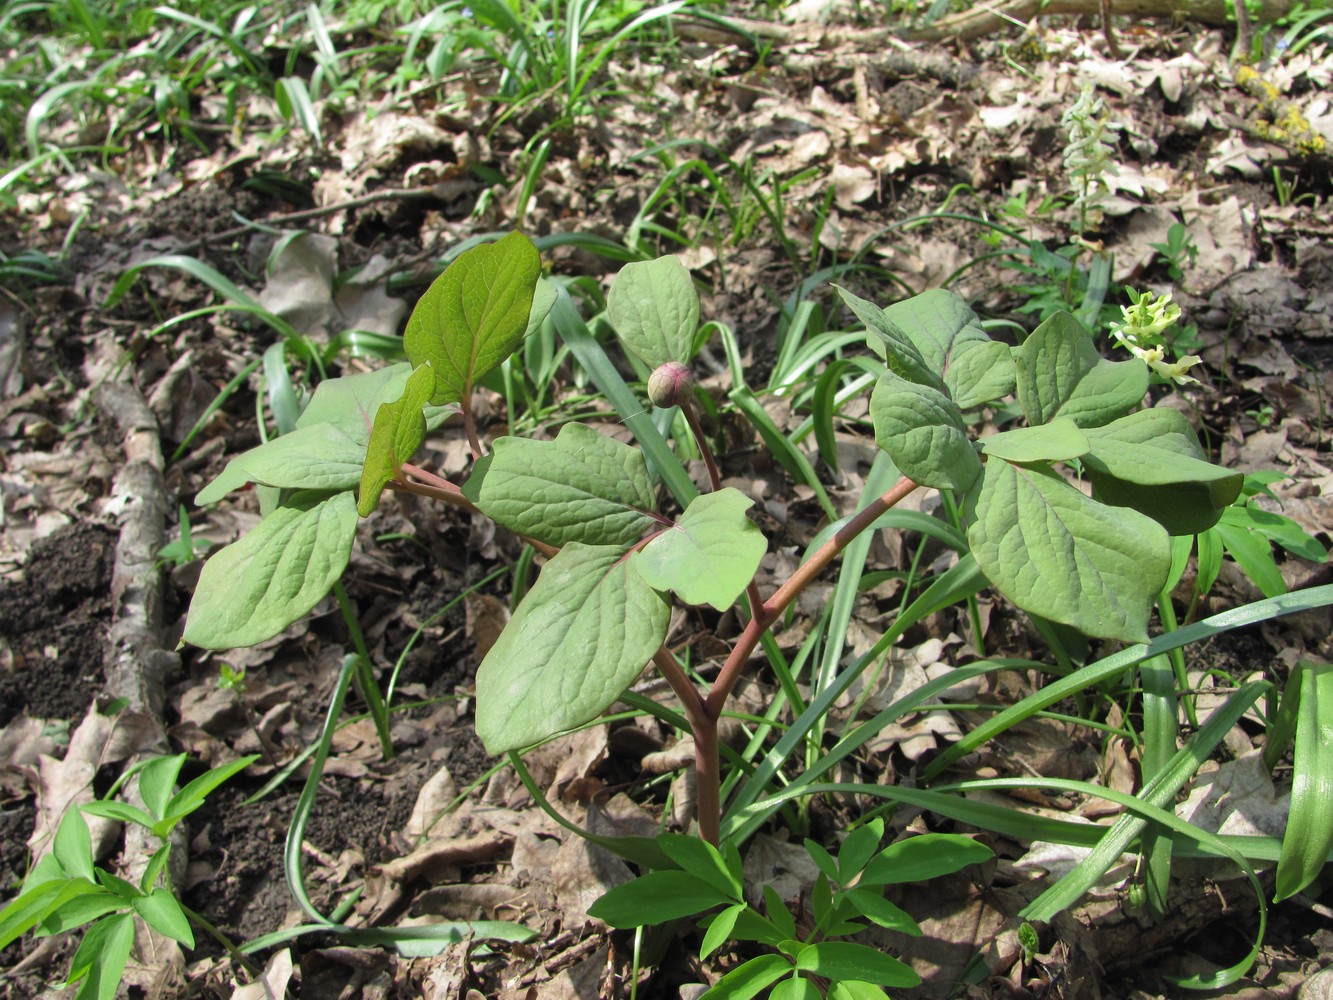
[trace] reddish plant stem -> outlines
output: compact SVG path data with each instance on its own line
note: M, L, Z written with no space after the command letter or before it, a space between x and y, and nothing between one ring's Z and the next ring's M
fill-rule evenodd
M653 661L678 698L690 723L695 742L696 794L696 813L701 835L708 837L708 831L712 831L711 843L717 843L717 832L720 826L720 766L717 737L717 723L706 712L702 694L686 675L671 652L664 645L654 654Z
M776 621L787 607L849 543L881 516L917 488L918 484L904 477L892 488L866 506L847 522L788 579L758 611L742 633L714 683L705 701L709 717L714 720L720 717L722 708L740 676L744 666L766 629Z
M460 488L447 480L410 463L405 462L400 465L401 471L424 483L455 493L461 493Z
M692 726L707 719L704 709L704 702L701 693L690 681L671 652L663 645L654 655L653 661L679 699Z
M405 463L401 466L402 470L414 476L420 475L445 485L439 486L413 482L409 480L392 480L386 485L389 489L435 499L472 512L480 513L479 509L454 485ZM546 543L520 535L520 539L548 558L553 558L560 550Z
M479 510L455 487L447 488L404 480L394 479L387 484L387 488L400 492L409 493L433 499L474 512Z
M725 703L764 632L779 618L786 608L848 544L883 514L916 489L918 484L904 477L892 488L861 510L843 526L765 602L760 601L757 587L752 583L749 593L755 615L741 634L707 696L703 698L685 676L670 652L662 648L653 658L681 700L691 724L696 745L697 813L700 837L715 845L720 842L720 756L718 725Z
M716 492L721 489L720 473L710 446L707 439L702 430L698 415L698 411L692 399L686 399L680 405L683 413L690 428L705 464L708 474L712 491Z
M462 400L460 402L462 421L474 462L484 455L476 427L475 420L471 405L471 392L469 388L464 391Z

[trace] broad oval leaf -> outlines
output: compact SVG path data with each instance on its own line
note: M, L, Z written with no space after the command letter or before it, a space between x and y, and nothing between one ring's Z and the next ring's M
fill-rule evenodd
M754 501L730 487L698 496L691 502L675 525L667 528L651 540L642 550L638 563L640 575L657 590L674 592L687 604L697 605L708 604L721 611L730 608L752 580L767 549L767 542L757 525L744 515Z
M940 373L945 372L958 348L964 344L989 340L975 313L960 296L945 289L931 289L884 307L884 315L906 333L915 345L928 366Z
M974 500L968 537L974 557L986 577L1019 608L1074 627L1088 636L1146 642L1148 616L1170 568L1170 541L1164 529L1153 520L1128 508L1109 507L1089 498L1058 477L997 460L987 462L979 494Z
M435 379L432 367L427 363L415 369L405 385L401 399L381 404L377 412L365 454L364 468L360 478L358 513L363 517L369 516L376 508L385 486L399 475L402 464L410 459L421 445L426 432L426 421L423 410L429 402L434 389Z
M939 371L929 365L911 337L886 315L886 311L874 304L835 284L834 286L845 303L866 328L869 335L868 344L886 363L891 371L903 379L942 391L945 387Z
M1101 426L1128 412L1140 403L1148 388L1148 369L1138 361L1112 362L1099 356L1088 332L1076 318L1061 311L1042 323L1014 352L1017 396L1026 418L1032 424L1044 424L1060 414L1069 417L1083 428Z
M945 370L944 379L949 395L960 408L965 409L986 404L1010 395L1014 392L1016 380L1012 349L1001 341L968 341L954 351L949 367Z
M859 888L853 888L847 892L846 898L854 905L857 913L882 927L916 937L922 936L923 932L914 919L900 908L883 897L881 889L874 890Z
M978 445L986 456L1021 463L1067 461L1086 455L1090 447L1088 438L1068 417L1058 417L1048 423L996 433L979 440Z
M689 362L699 320L699 298L688 269L672 254L650 261L629 263L624 266L613 281L607 300L607 315L622 344L653 370L668 361Z
M959 408L944 394L929 386L909 381L889 371L880 377L873 392L870 407L877 442L904 475L921 485L933 488L966 491L981 473L982 464L968 435Z
M310 611L328 592L347 565L358 522L355 500L350 490L330 496L303 492L276 509L246 536L216 553L205 563L187 617L183 640L201 648L222 649L253 645L276 635Z
M793 976L777 984L771 991L769 995L769 1000L820 1000L822 994L810 979L793 974Z
M601 434L582 424L566 424L553 442L505 436L495 442L492 455L479 463L463 489L463 494L494 521L516 532L557 547L570 543L628 546L659 522L654 518L655 496L643 455L638 449Z
M1198 534L1213 526L1241 492L1244 474L1209 463L1186 416L1173 409L1161 407L1131 413L1105 426L1087 430L1090 451L1082 460L1094 487L1094 496L1106 503L1134 508L1158 521L1173 535Z
M352 488L360 479L366 446L332 424L319 423L297 428L237 456L194 499L201 506L219 501L229 493L251 482L262 485L286 489L339 490Z
M613 703L641 673L665 638L670 607L636 571L637 554L626 555L621 546L591 546L570 542L551 560L477 670L477 733L492 755L525 747L592 720Z
M541 263L537 248L525 235L515 231L495 243L475 247L461 254L428 289L411 314L404 335L404 346L410 361L417 366L429 361L435 370L436 380L432 402L437 405L458 402L471 392L473 385L517 350L528 327Z
M374 416L380 404L398 397L413 369L412 364L401 362L374 371L324 380L319 384L297 422L298 428L321 424L331 424L363 445L368 440Z
M616 928L635 927L666 922L696 915L719 905L727 905L735 902L728 895L704 879L683 871L666 870L650 872L632 881L613 888L589 907L588 914Z

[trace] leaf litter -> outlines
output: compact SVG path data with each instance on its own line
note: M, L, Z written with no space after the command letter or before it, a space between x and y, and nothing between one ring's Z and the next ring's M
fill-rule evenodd
M80 171L24 190L3 234L3 250L53 247L74 217L88 219L71 248L71 290L2 304L4 571L15 582L53 557L72 526L112 524L106 503L119 459L89 402L100 379L128 377L149 397L168 452L200 421L213 395L271 342L271 332L224 313L142 340L147 325L206 302L198 284L170 271L145 272L144 286L107 316L96 307L126 265L169 251L194 250L316 341L349 328L396 334L407 306L390 284L468 236L521 224L533 233L584 231L620 240L641 217L657 178L643 136L709 145L785 202L785 239L841 262L863 252L919 289L942 281L986 251L978 233L945 220L883 237L884 227L964 198L973 210L1015 205L1009 218L1029 238L1058 238L1068 223L1035 207L1065 191L1056 123L1084 79L1102 88L1135 162L1123 162L1106 208L1119 281L1161 280L1156 247L1179 219L1194 243L1175 293L1198 331L1217 397L1208 413L1229 464L1288 473L1271 504L1328 541L1332 476L1327 441L1330 227L1317 168L1295 158L1274 125L1291 108L1331 140L1326 47L1272 65L1260 100L1226 66L1223 34L1194 27L1136 45L1128 61L1109 60L1099 38L1052 20L1035 34L1043 62L1005 64L1012 41L978 41L979 59L940 47L863 52L848 31L833 46L791 39L774 47L761 74L746 47L686 41L679 64L612 60L607 72L640 98L556 146L536 194L516 219L526 125L519 116L498 123L477 82L466 100L448 108L423 100L335 117L336 163L325 163L309 192L318 210L269 262L275 239L210 243L241 216L285 220L305 207L237 190L261 171L310 175L311 152L298 135L270 143L244 133L187 162L157 137L117 175ZM631 874L621 861L558 828L504 770L454 805L487 763L470 735L470 677L507 605L499 587L427 630L401 678L403 695L448 699L398 725L402 756L385 766L364 723L339 731L324 790L331 815L358 798L382 811L375 821L307 846L312 882L323 903L359 887L358 922L512 918L537 930L539 943L494 953L464 941L429 959L352 948L278 949L261 974L271 989L433 989L436 996L611 996L625 987L624 944L586 921L590 901ZM1063 918L1051 950L1024 964L1012 917L1034 893L1034 872L1060 864L1011 845L995 868L904 903L928 932L914 959L936 995L978 947L1011 991L1096 989L1145 948L1115 889ZM172 741L212 764L253 750L288 758L313 741L348 638L329 606L261 648L189 658L168 694ZM414 534L440 557L433 566L393 542L365 546L353 584L376 660L387 666L434 611L431 594L455 593L515 549L455 515L392 503L385 532ZM528 759L539 784L571 820L606 833L652 835L662 816L623 793L660 765L685 763L692 749L638 725L565 738ZM39 846L66 803L90 797L100 768L131 754L133 719L109 734L103 717L81 706L54 720L18 711L0 731L5 797L32 811L31 841ZM705 314L732 324L759 368L771 359L777 300L800 280L769 229L711 217L698 188L681 202L679 226L697 226L698 245L681 254L711 290ZM1041 720L970 762L971 773L1093 776L1127 789L1138 756L1122 747L1098 756L1095 739L1052 720ZM819 510L768 458L751 450L728 481L759 501L784 540L766 566L794 563L819 526ZM942 700L881 733L860 775L893 782L955 738L977 717ZM906 637L862 707L866 711L962 660L966 622L946 612ZM169 473L168 489L187 499L225 459L257 441L252 375ZM1281 811L1270 787L1239 782L1244 754L1204 775L1181 808L1225 824ZM813 879L797 846L766 835L747 856L755 884L777 884L792 902L808 896ZM1043 641L1006 609L985 606L986 642L1010 655L1040 658ZM227 843L209 840L229 802L199 816L193 885L228 879ZM222 544L255 520L255 505L245 498L192 516L196 538ZM1237 906L1210 888L1155 934L1166 945ZM283 809L244 834L268 843L239 888L277 879ZM1262 636L1261 655L1326 646L1329 627L1280 623ZM871 642L897 599L892 590L862 595L848 656ZM1001 312L1014 277L989 261L970 269L961 287ZM868 465L849 433L832 502L849 511ZM300 919L277 892L264 912L226 918L250 937ZM555 271L603 280L614 266L574 247L549 252ZM1032 688L1016 671L958 696L1008 705ZM1308 943L1293 933L1268 963L1274 982L1295 983ZM814 625L828 592L814 587L778 646L792 650ZM1284 205L1263 184L1273 169L1290 172L1318 197ZM236 971L218 956L201 959L188 974L224 996ZM1039 797L1027 807L1067 818L1106 816L1076 799ZM62 654L25 655L7 636L5 672L14 677ZM827 833L841 828L855 805L837 801L815 810ZM1283 569L1304 585L1328 581L1328 568L1288 560ZM801 417L782 399L764 400L777 424L791 431ZM245 687L224 691L215 684L220 663L246 673ZM1248 600L1247 580L1233 577L1217 600ZM182 610L189 580L173 576L172 608ZM926 823L904 810L895 832ZM886 556L894 569L910 558L900 547Z

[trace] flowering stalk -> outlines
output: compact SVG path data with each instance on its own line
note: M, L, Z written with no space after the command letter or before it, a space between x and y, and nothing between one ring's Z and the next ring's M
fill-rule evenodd
M1170 292L1157 298L1151 291L1140 293L1133 289L1126 289L1132 301L1132 305L1122 307L1123 322L1112 323L1111 332L1118 343L1145 362L1153 371L1165 379L1172 379L1177 384L1198 383L1197 379L1187 374L1188 370L1203 360L1197 355L1187 355L1172 363L1165 362L1166 331L1177 322L1181 314L1180 307L1172 303Z

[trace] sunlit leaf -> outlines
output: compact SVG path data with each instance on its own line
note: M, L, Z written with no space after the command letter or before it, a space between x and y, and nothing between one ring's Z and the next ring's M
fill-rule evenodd
M665 638L670 606L638 575L635 553L627 556L621 546L591 546L570 542L543 569L541 575L477 670L477 733L492 755L528 746L593 719L613 703L640 674Z

